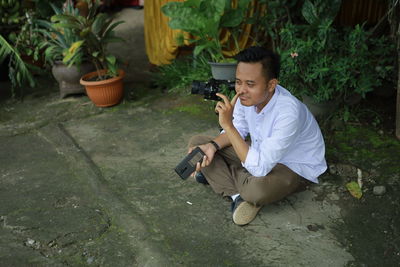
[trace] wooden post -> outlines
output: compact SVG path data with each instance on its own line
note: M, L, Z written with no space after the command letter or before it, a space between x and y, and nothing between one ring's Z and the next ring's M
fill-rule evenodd
M388 11L388 17L389 23L391 30L391 34L395 41L397 45L398 68L397 86L397 90L396 113L396 118L395 133L396 137L400 140L400 18L398 15L400 12L400 4L398 0L391 0L390 2L389 0Z
M396 113L396 136L400 141L400 22L398 26L397 37L397 47L398 65L398 75L397 90L397 94Z

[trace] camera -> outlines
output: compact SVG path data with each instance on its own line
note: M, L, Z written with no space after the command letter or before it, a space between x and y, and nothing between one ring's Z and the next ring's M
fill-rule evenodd
M178 175L183 179L185 180L186 179L196 170L196 166L198 162L202 162L203 158L205 155L203 151L198 147L197 147L189 154L176 166L175 170Z
M226 80L217 80L212 78L207 82L203 82L194 80L192 83L191 93L194 94L204 95L204 99L221 101L220 97L216 96L216 93L220 93L224 86L225 87L229 90L234 90L235 88L235 82Z

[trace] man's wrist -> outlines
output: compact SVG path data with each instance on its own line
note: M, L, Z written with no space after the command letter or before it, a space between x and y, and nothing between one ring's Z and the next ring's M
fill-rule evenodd
M220 147L215 141L211 140L209 143L213 145L215 147L216 151L220 150L221 148Z
M233 131L231 130L236 129L233 124L229 124L231 125L227 125L224 127L223 128L225 132Z

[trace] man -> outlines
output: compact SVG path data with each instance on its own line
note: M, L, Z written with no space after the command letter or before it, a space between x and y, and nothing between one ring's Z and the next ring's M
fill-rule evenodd
M233 222L241 226L247 224L253 220L262 206L279 200L294 192L305 181L318 182L318 176L327 169L324 157L325 147L321 132L316 121L305 105L278 84L278 78L280 66L279 56L270 51L260 47L251 47L236 55L238 63L236 72L235 95L231 101L224 95L217 94L223 99L216 104L215 110L219 116L219 122L223 130L220 135L214 138L199 136L193 137L189 143L189 153L194 147L199 146L205 154L202 163L198 163L195 175L199 182L208 183L215 192L232 199ZM250 135L251 142L246 140L247 135Z

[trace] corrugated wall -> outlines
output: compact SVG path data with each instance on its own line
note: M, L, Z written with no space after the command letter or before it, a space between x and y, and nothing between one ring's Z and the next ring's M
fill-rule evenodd
M339 25L348 26L353 26L367 22L367 25L374 25L378 23L380 19L384 16L387 11L387 0L342 0L342 4L338 15L336 21Z

